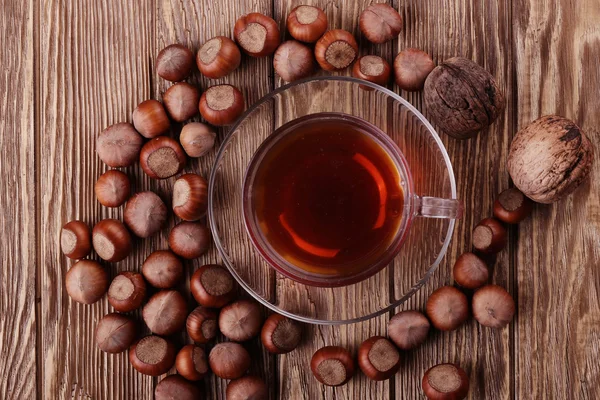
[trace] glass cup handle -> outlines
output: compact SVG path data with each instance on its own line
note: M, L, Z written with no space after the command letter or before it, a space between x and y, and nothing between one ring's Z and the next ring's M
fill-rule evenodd
M458 199L445 199L433 197L422 197L414 195L413 202L414 215L430 218L459 219L462 218L464 210L463 204Z

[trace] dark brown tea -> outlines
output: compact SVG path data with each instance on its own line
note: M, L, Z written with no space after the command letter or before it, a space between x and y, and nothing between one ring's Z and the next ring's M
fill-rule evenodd
M326 113L308 116L291 122L278 129L262 146L271 146L260 161L252 186L253 207L260 230L274 251L290 263L310 273L341 276L355 275L379 259L395 238L401 223L404 197L399 173L394 161L373 134L378 128L360 119L343 114Z

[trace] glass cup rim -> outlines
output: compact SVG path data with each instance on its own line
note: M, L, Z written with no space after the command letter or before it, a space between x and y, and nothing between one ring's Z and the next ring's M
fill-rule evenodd
M264 96L249 107L237 120L232 126L221 144L210 173L208 192L208 223L211 229L215 231L217 223L215 215L215 180L219 165L227 152L227 145L236 131L246 118L253 113L260 107L280 94L294 87L314 82L324 82L329 81L346 82L380 91L406 107L426 128L438 147L447 169L450 185L451 199L456 199L457 193L454 172L448 153L436 130L420 111L398 94L384 87L368 81L346 76L320 76L302 79L279 87ZM423 286L437 269L448 249L456 223L455 219L450 219L443 245L435 260L415 285L401 297L385 307L370 314L346 320L329 320L317 319L298 315L280 308L270 302L254 291L252 287L238 274L221 241L219 235L213 234L213 240L226 267L241 287L255 299L271 310L289 318L305 323L325 325L340 325L356 323L370 319L390 311L407 300Z

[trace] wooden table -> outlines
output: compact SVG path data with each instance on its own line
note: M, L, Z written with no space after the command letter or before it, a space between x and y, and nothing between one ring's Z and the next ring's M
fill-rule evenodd
M254 10L283 21L297 1L132 0L128 1L54 0L4 0L0 16L1 70L0 131L0 182L0 226L4 236L0 243L0 399L47 398L150 399L159 379L142 376L131 367L125 354L113 356L99 352L92 339L97 320L111 310L105 299L89 307L71 302L64 288L64 276L71 262L59 253L58 236L63 223L79 218L91 224L107 216L122 218L122 209L107 210L94 199L93 183L106 168L93 151L96 134L112 123L130 120L131 110L144 99L159 98L168 85L155 75L154 60L161 47L180 41L195 50L213 35L230 35L237 17ZM359 373L348 385L335 389L320 386L311 375L308 362L315 349L325 344L342 344L355 351L363 338L384 333L388 315L360 324L339 327L307 326L305 343L291 355L276 357L265 354L256 340L250 344L254 360L252 371L267 379L273 399L423 399L420 382L423 372L434 363L449 361L461 364L470 376L470 399L599 399L600 395L600 165L597 156L592 177L575 194L554 205L536 207L532 217L510 230L509 248L500 254L493 272L493 281L508 288L517 301L518 313L510 327L499 331L486 329L471 321L453 333L434 332L424 346L406 355L400 372L389 381L374 384ZM543 114L556 113L577 121L600 150L600 2L596 0L516 0L499 2L478 0L410 0L392 3L404 17L405 27L398 41L376 47L360 39L363 52L381 55L391 61L400 48L419 47L432 54L436 62L458 55L473 59L492 72L507 92L508 104L503 117L473 140L457 141L442 135L455 167L459 196L466 203L466 217L459 222L447 257L435 275L404 307L422 309L428 296L437 286L452 283L450 268L457 256L469 247L472 227L482 218L491 215L491 203L497 193L511 185L505 165L510 142L517 129ZM249 105L282 83L274 73L270 58L244 60L241 68L225 80L241 87ZM325 8L331 28L345 28L360 36L357 28L358 14L371 2L366 0L310 1ZM150 250L166 246L167 228L157 238L144 242L127 260L110 267L111 273L139 267ZM126 170L134 179L134 190L150 188L165 196L172 182L151 181L135 167ZM226 383L212 376L203 383L207 399L224 399ZM208 175L214 154L187 168ZM189 271L219 258L215 251L190 265ZM402 93L413 104L424 112L422 95ZM193 82L206 89L208 80L195 76ZM227 130L218 131L222 140Z

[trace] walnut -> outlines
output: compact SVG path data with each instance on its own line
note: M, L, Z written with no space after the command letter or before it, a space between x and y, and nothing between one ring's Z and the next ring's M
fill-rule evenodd
M546 115L532 122L517 133L512 142L508 159L508 170L517 188L523 192L526 196L539 203L552 203L571 193L580 185L590 172L593 162L593 147L590 141L576 124L571 120L555 115Z
M476 136L477 132L487 127L496 120L503 111L505 106L505 97L503 91L490 73L474 62L464 58L456 57L447 60L433 70L426 80L424 88L424 99L432 120L447 134L458 139L465 139Z

